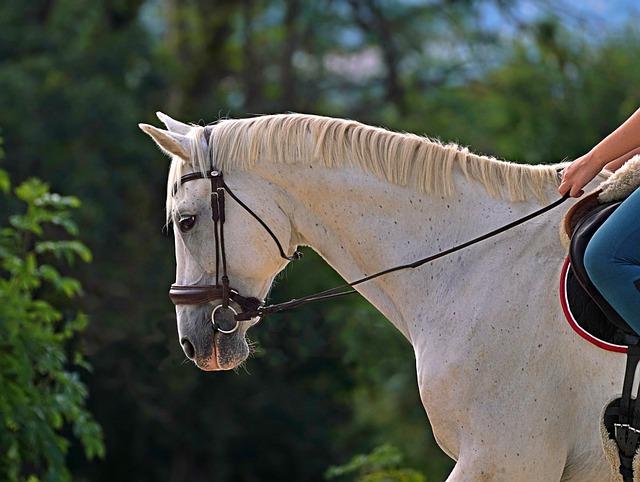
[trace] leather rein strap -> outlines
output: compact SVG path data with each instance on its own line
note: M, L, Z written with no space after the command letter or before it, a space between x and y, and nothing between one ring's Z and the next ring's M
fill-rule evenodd
M466 248L507 231L555 208L567 200L571 196L565 195L540 209L518 219L499 228L443 251L406 264L398 265L341 285L296 299L272 305L262 306L252 312L243 312L235 317L239 320L247 320L256 316L264 316L271 313L276 313L291 310L305 304L334 298L355 293L354 287L361 284L387 274L403 270L416 268Z

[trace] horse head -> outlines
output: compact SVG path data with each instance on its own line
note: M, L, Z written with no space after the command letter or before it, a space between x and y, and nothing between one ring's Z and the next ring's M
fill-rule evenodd
M176 261L176 281L169 293L175 304L179 339L186 356L203 370L233 369L246 360L250 353L246 335L248 329L259 321L259 316L252 316L237 322L236 315L252 311L261 305L275 277L286 265L289 258L284 253L284 247L291 250L292 230L290 220L281 207L286 196L280 190L261 179L241 170L222 173L215 164L211 133L215 126L204 127L184 124L158 112L168 131L144 124L139 125L172 160L167 189L167 222L173 227Z

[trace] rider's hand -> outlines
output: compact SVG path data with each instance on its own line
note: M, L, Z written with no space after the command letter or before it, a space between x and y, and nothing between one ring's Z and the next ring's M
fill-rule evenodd
M577 159L564 169L562 173L562 181L558 188L559 193L562 195L569 193L571 197L580 197L584 192L583 187L591 181L602 169L601 164L594 159L591 152Z

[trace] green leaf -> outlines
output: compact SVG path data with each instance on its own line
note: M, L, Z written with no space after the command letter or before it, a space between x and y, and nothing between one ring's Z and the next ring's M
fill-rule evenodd
M80 207L81 203L77 197L71 196L62 196L56 193L45 192L39 197L33 200L36 206L51 206L57 208L76 208Z
M398 470L403 461L403 457L400 451L396 447L386 444L375 448L370 454L362 454L354 456L348 463L340 466L333 466L328 469L325 474L325 479L330 479L352 474L358 474L362 475L369 474L380 474L390 470ZM378 479L366 479L371 481L376 480L387 480L383 478ZM391 480L405 480L396 478ZM401 474L404 470L399 472Z
M19 185L15 190L16 196L21 200L29 204L34 204L38 198L41 198L48 193L49 186L41 180L34 178L30 178Z
M5 170L1 169L0 170L0 190L5 193L9 193L11 188L11 184L10 179L8 174Z
M77 237L79 230L77 224L69 217L65 215L55 215L51 217L50 222L54 224L58 225L64 228L67 232L67 233Z
M24 215L12 215L9 219L11 225L19 231L26 231L31 232L37 235L41 235L43 232L39 220L35 219L32 217Z
M35 246L35 250L37 254L52 253L59 259L64 259L71 263L76 256L85 262L90 262L92 259L91 251L84 244L77 240L65 241L45 241L37 242Z

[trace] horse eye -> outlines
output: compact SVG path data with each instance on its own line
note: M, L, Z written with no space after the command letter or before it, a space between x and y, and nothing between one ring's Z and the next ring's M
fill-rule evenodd
M178 222L180 230L184 232L191 230L194 226L196 222L196 218L195 214L190 216L185 216L180 218Z

